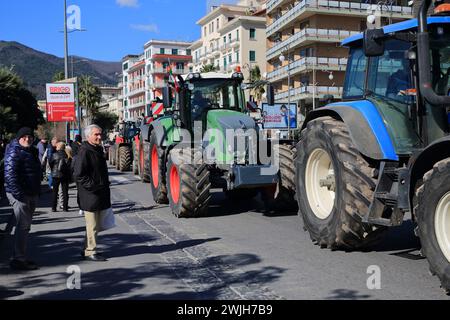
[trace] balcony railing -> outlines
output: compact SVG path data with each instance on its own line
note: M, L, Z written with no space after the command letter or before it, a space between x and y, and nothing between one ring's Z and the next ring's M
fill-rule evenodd
M314 66L317 70L324 69L339 71L345 71L347 63L347 58L340 58L318 57L304 57L290 63L289 66L290 74L293 75L304 70L311 70ZM272 81L276 81L286 77L288 72L288 64L275 70L267 74L267 78Z
M149 83L149 88L152 89L157 89L162 88L167 85L166 84L164 81L158 81L154 82L150 84Z
M280 3L284 1L285 0L271 0L267 1L267 6L266 4L267 12L267 13L271 12L273 9L274 8Z
M312 38L312 40L318 41L339 42L352 35L360 33L359 31L336 30L328 29L319 29L307 28L303 29L287 39L277 44L268 50L266 54L267 59L271 59L276 56L277 52L289 46L292 48L298 45L302 42L308 38Z
M128 109L132 109L145 106L145 101L141 101L143 102L139 102L131 104L128 107Z
M144 94L145 93L145 89L144 87L140 87L142 88L132 90L132 91L130 90L128 94L128 96L133 96L138 94L142 94L140 93Z
M409 18L412 14L412 10L410 7L394 6L381 5L361 3L344 2L338 1L318 0L320 1L312 0L304 0L296 5L269 25L266 30L266 35L269 36L280 30L285 25L295 20L306 8L316 9L345 11L348 13L355 13L363 15L367 15L367 11L371 8L375 9L378 8L382 16L401 17Z
M315 94L317 98L326 95L333 95L336 99L342 96L343 87L341 87L315 86ZM303 87L294 88L290 90L290 96L291 100L295 100L301 98L312 97L314 88L314 86L301 86ZM288 90L275 94L275 100L282 100L288 98Z
M237 37L235 38L230 41L226 43L222 44L222 46L220 46L220 49L221 51L226 50L232 47L233 44L238 43L239 43L240 39L240 38Z

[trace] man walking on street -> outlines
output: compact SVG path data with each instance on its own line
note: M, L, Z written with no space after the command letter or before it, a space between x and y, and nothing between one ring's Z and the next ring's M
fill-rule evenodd
M78 202L80 209L84 211L86 226L86 233L85 246L83 254L85 259L95 261L107 261L101 254L97 252L97 236L102 215L111 207L109 180L107 165L104 155L101 143L102 139L102 129L96 125L91 125L85 128L85 136L87 141L83 142L79 150L75 164L74 173L78 190Z
M28 236L31 226L33 216L40 191L41 177L41 165L38 157L38 153L37 149L33 147L34 134L32 129L24 127L19 130L16 138L8 145L5 156L5 184L7 196L10 203L13 207L16 223L13 258L10 263L11 268L17 270L34 270L38 268L35 263L26 259Z

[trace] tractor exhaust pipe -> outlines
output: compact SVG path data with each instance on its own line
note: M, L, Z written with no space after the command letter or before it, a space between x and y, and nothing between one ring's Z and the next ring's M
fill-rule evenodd
M436 94L433 88L431 74L429 35L427 21L427 13L430 6L431 6L432 0L424 0L418 13L418 28L417 41L418 55L419 77L419 84L420 92L426 101L432 105L441 107L450 106L450 96L441 96Z

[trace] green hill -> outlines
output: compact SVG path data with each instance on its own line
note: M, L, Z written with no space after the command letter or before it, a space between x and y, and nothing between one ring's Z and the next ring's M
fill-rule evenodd
M41 52L28 47L17 42L0 41L0 65L10 68L22 78L26 87L36 95L37 99L45 99L45 84L51 82L54 74L64 70L64 59L59 57ZM100 85L113 85L117 84L117 76L121 71L121 62L108 62L92 60L80 57L74 57L74 61L85 60L88 61L77 62L74 66L74 76L87 75L94 77L93 82ZM71 58L69 58L69 76L72 76Z

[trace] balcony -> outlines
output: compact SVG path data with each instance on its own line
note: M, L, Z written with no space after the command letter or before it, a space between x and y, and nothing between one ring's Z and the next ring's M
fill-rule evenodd
M134 103L129 105L128 108L128 110L142 107L145 107L145 101L141 101L141 102Z
M301 72L311 71L314 67L317 70L342 71L345 71L347 63L347 58L340 58L318 57L304 57L290 63L289 66L291 76L295 75ZM275 70L267 74L267 79L272 82L278 81L287 77L288 75L288 64Z
M220 48L221 51L223 51L236 47L240 45L240 38L235 38L230 41L226 43L223 44Z
M336 30L328 29L320 29L306 28L294 34L294 35L283 41L278 43L267 51L266 55L267 61L279 55L282 50L289 46L290 49L294 49L295 47L305 43L306 45L308 41L313 42L317 41L335 43L339 43L343 40L352 35L358 34L361 32L357 31Z
M355 2L320 0L303 0L297 4L267 27L266 32L267 37L268 37L278 31L285 26L298 18L304 11L308 10L318 12L325 12L342 15L357 16L363 17L367 16L368 12L377 10L380 11L382 16L394 18L412 18L412 8L410 7L372 4ZM281 1L271 1L277 4L283 2Z
M133 90L130 90L127 96L129 97L134 96L139 94L143 94L145 93L145 89L146 88L142 87L141 88Z
M267 13L269 13L274 9L285 0L270 0L268 1L267 2L266 7Z
M290 101L294 101L302 99L312 98L313 94L314 86L301 86L303 87L294 88L290 90ZM315 98L321 98L327 95L332 95L336 98L341 98L343 89L342 87L335 87L319 86L315 86ZM288 101L288 90L275 94L275 100L277 101L284 100Z
M149 83L149 87L151 90L156 89L160 89L167 85L166 84L164 81L157 81L155 82L154 82L150 84Z

